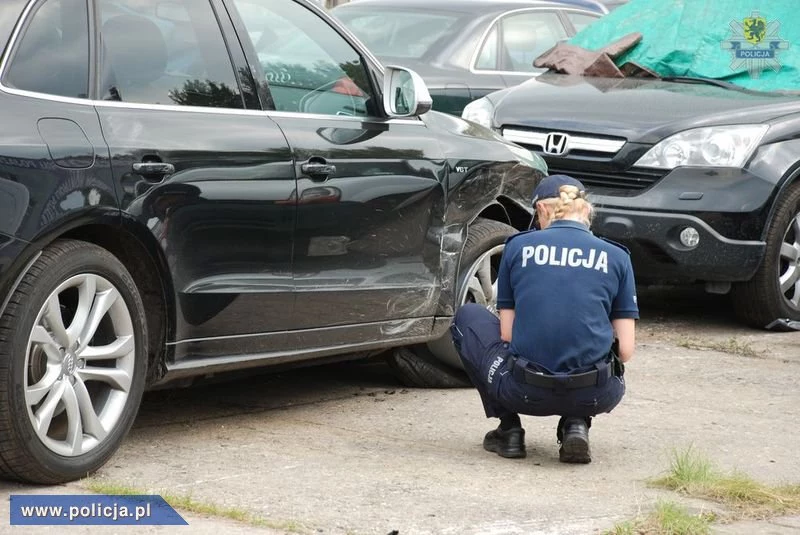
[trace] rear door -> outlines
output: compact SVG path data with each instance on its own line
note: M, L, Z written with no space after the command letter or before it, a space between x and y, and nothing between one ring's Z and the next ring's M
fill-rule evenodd
M297 293L294 322L295 329L369 323L406 318L432 317L440 285L439 238L443 215L445 170L440 145L420 119L390 120L384 117L371 65L323 16L301 2L261 0L226 0L226 4L239 15L239 33L260 79L269 85L271 115L285 133L291 147L297 176L298 207L294 261L294 281Z
M130 0L96 0L101 66L98 81L98 113L111 154L112 166L125 213L147 225L160 241L172 274L177 297L177 359L190 352L192 356L213 356L220 348L210 345L213 339L246 334L250 352L268 347L266 333L289 328L293 304L291 268L292 236L295 220L295 179L288 145L278 126L259 109L254 86L238 45L228 48L219 24L231 25L223 8L207 0L173 0L165 2Z
M111 179L108 157L99 122L89 97L90 45L88 38L90 22L87 0L41 0L30 5L4 58L0 99L0 121L5 131L0 149L0 232L32 241L42 234L54 231L56 227L77 224L90 213L94 218L106 214L112 224L118 215L116 193ZM21 12L20 5L15 1L0 6L0 29L8 32Z

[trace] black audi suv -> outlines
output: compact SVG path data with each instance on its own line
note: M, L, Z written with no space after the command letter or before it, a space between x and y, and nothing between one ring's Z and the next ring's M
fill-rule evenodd
M277 0L4 0L0 5L0 116L4 128L0 136L0 476L48 484L80 477L98 468L112 455L131 426L144 389L234 370L358 358L384 353L403 381L424 387L464 383L446 330L456 307L468 300L492 305L493 277L505 238L530 222L527 197L546 169L542 159L461 118L430 112L430 96L418 75L401 67L384 67L332 18L310 1Z

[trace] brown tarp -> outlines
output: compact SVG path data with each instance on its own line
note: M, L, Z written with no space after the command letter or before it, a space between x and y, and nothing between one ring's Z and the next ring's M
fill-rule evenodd
M627 63L618 68L614 60L641 42L642 33L631 33L597 51L592 51L566 43L559 43L533 61L536 68L547 68L557 73L610 78L639 77L659 77L655 72L635 63Z

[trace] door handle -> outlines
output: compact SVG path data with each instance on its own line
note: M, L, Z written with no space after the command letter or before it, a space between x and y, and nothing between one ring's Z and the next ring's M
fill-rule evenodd
M144 176L146 178L161 178L167 175L174 174L175 168L173 164L162 162L137 162L132 164L132 168L134 173Z
M327 179L337 171L335 165L328 164L323 158L314 157L310 159L305 163L301 164L300 168L303 173L311 178L312 180L323 181Z

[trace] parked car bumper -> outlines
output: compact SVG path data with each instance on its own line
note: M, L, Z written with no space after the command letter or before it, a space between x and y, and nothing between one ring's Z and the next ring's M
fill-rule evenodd
M637 280L642 281L680 282L703 281L742 281L750 279L758 268L763 257L766 245L763 241L746 241L729 239L721 235L701 219L691 214L680 214L601 208L597 212L593 228L598 235L617 241L630 249ZM681 243L680 233L688 228L694 228L699 236L698 244L692 248Z
M679 168L671 172L651 187L636 195L617 196L598 190L593 199L597 208L594 229L597 234L622 243L631 250L632 259L638 280L680 282L703 281L748 281L755 273L763 258L766 246L762 234L775 185L743 169ZM699 240L695 246L681 241L681 233L688 228L694 229Z

